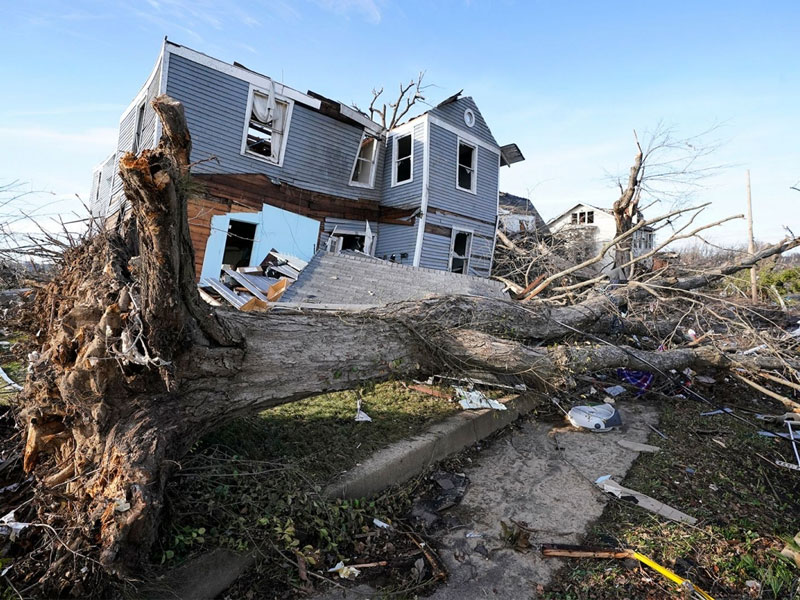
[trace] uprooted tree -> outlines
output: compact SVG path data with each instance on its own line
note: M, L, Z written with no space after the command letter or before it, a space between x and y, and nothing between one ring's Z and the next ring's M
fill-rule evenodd
M132 213L121 231L96 236L64 254L62 272L35 299L43 343L31 358L30 372L20 399L20 419L26 431L24 470L36 474L38 522L56 533L51 563L41 585L52 593L81 593L81 582L100 569L125 577L144 563L158 530L165 483L183 455L201 435L234 418L325 391L353 388L369 381L473 368L516 374L530 381L547 381L564 372L585 372L620 366L677 369L696 363L726 367L731 359L711 346L675 349L658 353L611 346L573 346L554 343L589 327L614 310L615 304L649 294L645 287L621 287L609 293L592 295L575 306L559 306L538 300L524 304L478 297L442 297L344 313L286 310L256 313L216 310L203 303L197 293L186 211L186 197L191 143L181 104L163 95L152 102L163 124L164 134L158 148L122 157L119 168ZM673 289L694 289L799 244L797 237L765 249L740 264L668 284ZM781 367L778 359L746 357L739 364Z

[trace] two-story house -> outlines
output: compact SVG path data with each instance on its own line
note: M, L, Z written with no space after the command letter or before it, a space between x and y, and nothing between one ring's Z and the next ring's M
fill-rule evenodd
M192 139L193 190L187 206L198 275L217 278L223 264L237 266L259 265L272 248L308 261L317 250L353 250L398 263L487 277L490 273L498 211L499 168L524 159L515 144L500 147L472 98L455 95L425 113L387 132L359 111L310 91L305 94L237 63L229 64L165 40L152 74L120 120L117 148L94 172L91 199L92 213L105 220L124 207L124 194L116 166L123 153L156 146L162 132L150 102L156 95L167 94L182 102Z
M554 234L565 229L586 235L592 242L592 251L595 255L607 243L613 240L616 235L616 223L611 210L601 208L586 204L577 204L549 221L547 225ZM632 235L631 244L631 250L634 257L642 256L653 249L655 242L655 232L650 226L643 226ZM615 253L614 248L610 248L597 266L598 270L606 272L613 268ZM646 266L650 266L651 262L645 261ZM585 255L582 260L589 257Z

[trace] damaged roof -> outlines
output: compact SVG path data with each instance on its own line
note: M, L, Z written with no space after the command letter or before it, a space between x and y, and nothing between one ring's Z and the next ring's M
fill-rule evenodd
M281 298L280 302L316 303L321 304L354 304L373 305L420 299L432 296L453 294L472 295L495 298L506 298L503 283L474 276L467 276L449 272L400 264L382 260L360 253L351 252L333 253L322 250L317 253Z

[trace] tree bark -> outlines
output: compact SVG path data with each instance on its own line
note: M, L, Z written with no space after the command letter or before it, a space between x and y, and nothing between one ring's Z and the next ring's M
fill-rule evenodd
M579 306L561 307L470 297L436 298L343 314L279 311L258 314L212 309L200 300L195 283L193 254L186 217L186 194L191 140L179 103L163 95L152 102L163 123L164 134L158 148L124 156L119 166L133 217L123 235L112 233L97 236L65 254L63 271L36 300L45 341L31 362L31 371L21 397L21 419L27 429L24 468L37 476L39 519L61 533L64 543L54 547L53 562L40 585L49 593L80 593L87 577L75 563L98 561L106 570L124 577L143 563L157 534L165 484L174 465L201 435L234 418L322 392L352 388L370 381L474 368L519 375L530 381L550 380L567 371L582 372L626 365L641 368L679 369L693 363L726 365L726 356L707 349L687 349L656 353L610 347L532 347L531 342L552 342L592 325L634 289L595 295Z
M613 204L612 211L616 226L616 238L633 228L633 220L638 211L642 171L643 171L644 157L643 152L637 138L636 142L637 152L630 170L627 186L621 190L621 195ZM619 267L630 261L632 257L632 238L629 237L618 244L615 249L615 267ZM630 269L633 270L633 264Z

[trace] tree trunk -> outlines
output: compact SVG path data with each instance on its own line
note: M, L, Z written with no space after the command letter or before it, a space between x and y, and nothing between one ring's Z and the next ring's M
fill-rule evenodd
M697 362L725 366L726 356L703 348L651 353L607 347L533 347L530 342L552 341L586 328L608 312L615 297L598 294L577 307L554 307L472 297L436 298L343 314L279 311L260 314L211 309L197 294L186 210L190 138L179 103L163 95L152 102L163 123L164 135L157 149L123 157L119 168L134 219L123 235L111 233L98 236L66 254L63 272L36 300L45 338L40 353L32 357L30 374L21 398L21 417L27 432L23 467L37 476L39 519L59 532L64 543L56 545L51 566L41 585L46 591L80 593L88 578L79 567L98 561L107 570L123 576L144 563L157 533L165 483L173 466L201 435L234 418L322 392L352 388L369 381L472 368L517 374L531 381L550 380L565 371L580 372L626 365L642 368L655 364L666 370Z
M629 178L626 188L621 190L621 194L618 200L613 204L612 211L615 219L616 229L615 237L619 237L633 227L633 220L637 213L640 196L640 189L644 158L642 150L637 138L637 153L629 174ZM614 265L618 268L632 260L632 236L617 244L615 248L615 258ZM634 265L630 266L630 272L634 270Z

